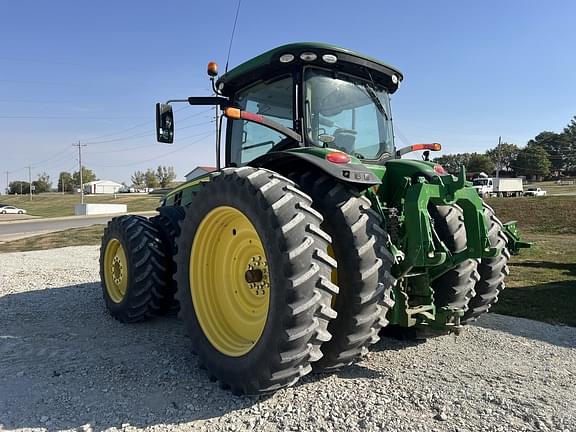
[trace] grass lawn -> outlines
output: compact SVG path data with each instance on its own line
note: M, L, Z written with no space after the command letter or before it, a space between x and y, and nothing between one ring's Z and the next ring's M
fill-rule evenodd
M507 280L507 288L499 295L499 302L490 310L498 313L522 317L557 324L576 326L576 246L576 235L540 234L529 234L524 237L528 240L536 243L532 249L525 250L519 255L513 257L510 263L510 274Z
M502 221L518 220L522 237L535 243L531 249L524 250L517 256L512 257L510 264L510 274L507 280L507 289L501 293L499 302L492 308L494 312L554 323L576 326L576 196L552 196L537 198L495 198L488 201Z
M27 210L28 214L35 216L48 217L74 216L74 206L80 202L80 194L71 194L45 193L33 196L32 202L28 196L22 196L4 195L0 196L0 203L13 205ZM127 204L128 212L150 211L155 209L159 205L160 197L157 195L142 195L118 194L116 199L113 195L89 195L85 196L85 203Z
M101 238L106 225L93 225L88 227L76 228L50 233L29 237L0 244L0 253L11 252L18 252L50 249L70 246L91 245L95 245L100 244Z

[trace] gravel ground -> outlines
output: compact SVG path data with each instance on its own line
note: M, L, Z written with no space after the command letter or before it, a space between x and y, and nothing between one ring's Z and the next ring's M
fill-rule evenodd
M104 309L98 279L98 249L88 246L36 252L0 254L0 429L71 430L147 430L330 431L530 431L534 430L576 431L576 329L490 314L458 337L440 337L418 344L387 339L380 342L366 360L337 374L308 376L297 386L260 399L233 396L209 381L204 371L197 368L182 326L175 318L159 319L145 324L123 325L110 318Z

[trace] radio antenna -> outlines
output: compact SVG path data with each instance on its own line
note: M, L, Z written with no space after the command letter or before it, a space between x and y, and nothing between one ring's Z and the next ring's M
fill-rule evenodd
M228 51L225 69L225 74L228 70L229 60L233 41L235 33L237 22L242 0L238 0L238 2L235 17L231 36Z

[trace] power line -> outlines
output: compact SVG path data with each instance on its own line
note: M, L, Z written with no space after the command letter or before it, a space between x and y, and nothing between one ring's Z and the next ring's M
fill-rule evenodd
M209 136L214 132L210 131L205 134L198 139L191 142L184 146L179 147L175 150L155 156L151 158L131 163L126 164L112 165L93 165L94 167L99 168L112 168L132 166L151 161L163 158L166 156L179 152L187 148L196 143L201 141Z
M34 163L33 165L40 165L44 163L52 160L58 157L66 152L69 152L70 150L68 147L63 150L64 151L59 152L52 156L46 159Z
M89 151L90 154L104 154L117 153L129 151L138 149L154 147L156 148L159 146L155 143L153 144L147 144L129 147L123 148L117 150L105 151ZM189 138L197 137L205 134L209 131L204 131L199 133L190 135L184 137L180 137L177 139L181 140Z
M119 138L115 138L107 140L99 141L90 141L86 143L91 145L95 144L104 144L122 141L130 140L135 138L139 138L147 136L153 137L155 133L149 132L139 132L139 133ZM178 129L183 129L200 126L206 124L212 123L214 121L212 120L208 121L182 127ZM183 121L197 116L198 115L193 115L181 120Z
M155 122L155 120L149 120L147 121L139 124L114 132L90 138L87 142L89 142L103 138L107 138L112 136L119 135L125 132L133 130L150 124ZM179 112L187 108L188 108L188 106L184 106L175 110L174 113Z

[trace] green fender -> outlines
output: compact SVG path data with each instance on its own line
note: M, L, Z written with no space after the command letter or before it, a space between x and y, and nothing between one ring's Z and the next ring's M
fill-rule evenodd
M299 148L267 153L260 157L250 162L250 166L270 169L284 175L297 171L309 170L314 167L324 172L328 175L342 182L350 184L359 190L363 190L375 185L379 185L381 181L377 175L359 160L350 155L349 163L333 163L326 159L327 154L338 152L338 150L323 148L309 148Z

